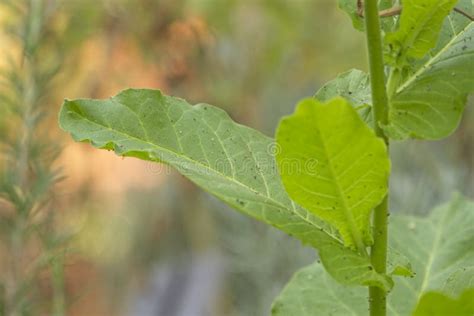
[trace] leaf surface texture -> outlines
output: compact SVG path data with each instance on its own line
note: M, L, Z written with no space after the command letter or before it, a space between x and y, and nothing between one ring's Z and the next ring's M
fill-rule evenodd
M432 302L431 297L421 299L427 293L435 292L446 298L441 298L450 304L459 300L466 302L462 295L472 298L472 292L474 276L474 211L474 203L457 196L449 203L437 208L426 218L396 214L391 216L392 222L390 228L390 242L392 246L403 251L411 262L416 275L412 278L396 278L394 290L389 294L388 303L388 315L398 316L412 315L420 299ZM333 281L322 268L320 264L316 263L297 272L273 304L273 316L308 315L327 315L340 316L351 315L364 316L368 314L367 289L345 287Z
M170 165L202 188L231 206L252 217L270 224L318 249L323 263L334 278L346 284L369 284L388 289L392 286L391 279L374 272L367 258L344 246L340 236L334 229L305 209L297 205L291 200L283 187L277 171L274 154L277 147L274 141L257 131L233 122L223 110L206 104L192 106L182 99L166 96L156 90L129 89L108 100L92 100L88 99L65 101L60 113L60 126L72 135L75 140L88 142L98 148L113 150L120 156L129 156Z

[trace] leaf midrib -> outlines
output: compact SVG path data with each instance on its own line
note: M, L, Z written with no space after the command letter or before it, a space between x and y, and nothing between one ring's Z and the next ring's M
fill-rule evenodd
M261 192L257 191L234 178L231 178L203 164L198 161L193 160L183 155L181 155L164 147L162 147L149 141L145 141L121 131L115 130L109 127L94 121L84 116L84 114L73 111L70 111L81 117L85 120L91 123L106 129L112 132L120 134L136 140L140 142L145 143L160 150L165 151L177 157L188 161L206 170L208 170L228 181L236 184L242 187L267 200L271 201L274 205L291 213L294 214L304 222L314 227L323 231L327 235L338 243L343 244L341 240L335 236L329 233L322 227L318 226L314 223L308 220L293 209L291 209L285 206L280 202L275 200L269 196L264 196ZM267 136L261 135L265 138ZM178 135L175 136L179 137Z
M456 35L435 55L431 58L424 64L400 86L397 90L397 94L401 93L403 90L407 88L425 72L434 62L438 61L439 57L443 54L445 53L445 51L449 49L456 40L466 32L469 27L474 24L474 22L471 22L461 31Z
M435 231L438 232L433 242L428 260L426 267L424 276L423 281L420 287L418 297L416 301L419 301L424 291L427 287L429 282L431 271L434 261L435 257L435 253L438 253L439 245L441 240L441 236L443 235L446 224L445 223L447 216L450 212L446 211L445 213L439 221Z
M354 217L352 213L352 209L348 205L344 193L339 183L339 179L336 173L332 164L331 158L324 139L325 138L321 136L323 131L319 128L319 124L316 124L316 128L319 133L315 135L321 142L323 151L328 164L330 174L334 181L336 187L337 193L342 201L343 211L344 215L349 223L349 230L351 234L355 244L362 255L367 255L364 253L365 247L360 232L358 228ZM314 118L317 122L319 116L316 115Z

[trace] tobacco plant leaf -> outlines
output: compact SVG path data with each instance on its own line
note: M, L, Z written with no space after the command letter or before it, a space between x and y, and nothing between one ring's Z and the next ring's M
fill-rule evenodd
M297 203L338 229L347 245L360 249L370 244L372 239L369 219L372 209L380 203L387 192L387 186L390 164L385 144L360 118L354 109L345 99L337 98L325 104L311 98L303 101L298 105L294 114L282 119L276 133L276 139L282 150L276 154L278 167L284 185L291 198Z
M293 277L282 292L273 303L272 310L272 316L290 316L299 315L303 316L324 315L340 316L351 315L358 315L365 316L368 314L367 289L363 289L354 287L342 286L336 282L329 275L323 268L319 262L316 262L311 265L300 270ZM403 271L402 275L412 275L411 267L406 258L396 250L390 249L389 256L389 272L395 273Z
M452 133L459 124L467 99L468 94L474 90L474 23L470 23L466 28L450 40L437 54L430 58L416 71L404 80L390 101L389 120L390 124L384 128L390 137L396 139L405 139L409 137L425 139L439 139L447 136Z
M390 244L397 249L403 249L411 263L416 274L413 278L394 278L395 286L388 298L388 315L411 315L424 294L430 292L438 292L445 296L455 297L472 288L472 280L474 280L474 215L474 203L461 197L455 197L452 201L433 210L428 217L422 217L395 214L391 216L390 233ZM273 307L273 316L308 315L331 315L335 316L356 315L368 315L367 289L342 286L331 279L318 263L298 271L275 301Z
M294 203L288 196L283 187L276 168L274 153L279 150L274 141L257 131L235 123L223 110L206 104L192 106L182 99L166 96L157 90L128 89L107 100L95 100L85 99L65 101L61 110L59 119L61 128L70 133L75 140L88 142L98 148L112 150L120 156L129 156L151 161L165 163L171 166L202 188L243 213L274 226L318 249L321 260L331 275L340 282L350 284L375 285L388 290L393 284L390 278L379 274L374 271L368 259L345 247L336 231L311 213Z
M399 68L403 68L410 60L423 58L427 54L429 50L435 47L444 21L456 4L457 0L405 0L403 3L403 8L398 29L392 33L388 33L385 37L385 43L388 48L388 53L386 57L386 61Z
M390 118L390 124L384 128L389 137L400 140L408 138L439 139L447 136L452 133L459 124L467 99L467 95L473 91L474 79L472 72L474 68L474 46L472 40L474 33L474 23L459 13L451 11L444 21L436 46L428 52L424 58L407 65L400 85L390 100L391 105L389 114ZM425 48L432 45L435 32L437 30L442 11L435 11L436 23L436 28L427 28L430 40L428 46L427 41L418 44ZM470 14L474 13L472 0L461 0L455 5ZM438 1L434 6L452 6L446 1ZM410 15L404 10L404 14ZM394 34L388 34L388 38Z
M465 289L474 289L474 265L469 267L463 267L452 273L446 281L443 287L443 293L455 297L460 296Z
M445 20L439 36L438 42L436 45L436 47L429 52L429 59L435 55L449 43L453 37L457 36L460 33L471 23L471 20L459 13L452 10L451 12ZM456 7L471 15L474 15L474 2L471 0L459 0L456 5Z
M302 269L295 274L273 303L271 311L272 316L292 316L296 315L301 316L325 315L338 316L367 316L369 306L367 301L368 293L366 288L341 286L330 277L319 263L315 263Z
M368 74L356 69L352 69L337 76L334 80L330 81L320 88L313 97L322 102L326 102L339 96L345 98L357 111L360 116L368 125L372 125L371 106L372 102L370 82Z
M409 314L413 310L402 307L408 302L413 302L407 305L415 306L423 293L430 291L442 291L446 289L446 284L452 275L460 269L471 269L474 265L474 214L474 203L461 197L455 197L451 202L433 210L429 216L424 218L411 216L394 216L390 227L391 245L396 249L403 249L404 254L408 257L416 274L414 279L400 279L393 291L390 304L397 307L401 314ZM447 292L449 296L454 292Z
M464 291L459 298L452 298L441 293L435 292L429 292L423 295L413 315L414 316L444 316L448 315L463 316L470 316L474 315L474 288Z

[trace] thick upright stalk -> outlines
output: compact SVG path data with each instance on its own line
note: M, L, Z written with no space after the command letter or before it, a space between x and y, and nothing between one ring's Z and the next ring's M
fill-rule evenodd
M382 42L377 0L366 0L364 11L368 51L370 71L370 79L372 92L374 129L377 136L383 138L388 147L388 140L381 129L380 124L388 124L388 100L385 82L385 78L383 58ZM387 248L388 200L388 195L380 205L375 208L373 220L373 226L374 244L371 249L371 261L376 271L380 273L386 273ZM386 316L386 292L377 287L369 287L370 316Z

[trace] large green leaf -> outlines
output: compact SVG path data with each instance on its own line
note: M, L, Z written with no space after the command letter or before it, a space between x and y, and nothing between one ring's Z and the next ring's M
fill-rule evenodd
M424 63L419 69L404 80L391 99L389 116L390 124L385 129L391 138L404 139L409 137L427 139L439 139L447 136L455 130L461 118L466 102L468 94L474 90L474 23L470 23L464 30L454 37L435 55Z
M469 289L474 288L474 265L467 267L461 267L456 271L452 273L446 281L443 287L443 293L444 293L453 297L460 296L465 289Z
M470 316L474 315L474 289L468 289L458 298L452 298L443 294L435 292L430 292L423 295L413 315L414 316L445 316L449 315L458 316Z
M60 113L60 125L65 131L70 132L75 140L89 142L96 147L115 151L118 155L136 157L147 160L169 164L197 184L226 203L246 214L276 227L319 249L321 259L329 272L339 281L348 284L376 285L386 289L390 288L391 281L388 277L377 274L372 268L367 258L344 246L337 232L311 213L292 202L283 187L275 166L274 152L279 150L273 140L256 131L233 122L224 111L212 106L204 104L192 106L181 99L165 96L156 90L139 90L129 89L108 100L84 100L65 101Z
M405 0L403 3L403 9L398 30L385 36L385 43L388 49L387 61L396 67L403 68L410 60L423 58L427 54L429 50L435 47L443 22L455 5L458 0Z
M293 115L282 119L276 133L276 141L282 147L276 158L283 183L291 198L314 214L330 223L339 230L347 245L356 246L360 250L371 243L371 231L369 223L369 217L372 209L379 204L387 192L387 186L390 164L385 144L360 118L354 109L341 97L324 104L312 99L301 101Z
M453 201L434 210L428 218L393 214L389 234L392 245L398 249L402 249L412 263L416 276L412 278L395 278L395 286L388 299L388 315L411 315L424 293L436 291L448 296L459 296L464 291L472 287L472 283L464 280L474 280L474 204L462 198L456 197ZM273 311L273 316L312 315L358 315L362 316L368 314L367 291L361 288L344 287L330 279L320 265L314 264L298 272L275 301ZM457 280L453 287L453 278Z
M357 69L353 69L341 74L340 74L333 80L327 83L321 88L317 92L313 97L322 102L326 102L339 96L344 98L351 103L351 104L357 111L363 120L370 125L372 124L371 105L372 104L370 83L369 76L365 73Z
M304 268L296 273L274 302L272 308L271 316L313 316L320 315L343 316L367 316L369 306L367 301L368 291L367 289L355 287L344 287L334 281L324 270L320 264L316 263L312 265Z
M406 302L412 302L408 305L414 306L424 292L443 290L451 275L461 269L467 269L474 266L474 218L474 203L458 197L451 202L434 210L428 218L422 218L410 216L394 216L390 229L391 243L396 249L403 249L404 254L409 258L413 268L417 275L413 280L402 279L394 290L391 299L393 306L402 305L406 306ZM407 314L411 309L398 309Z

